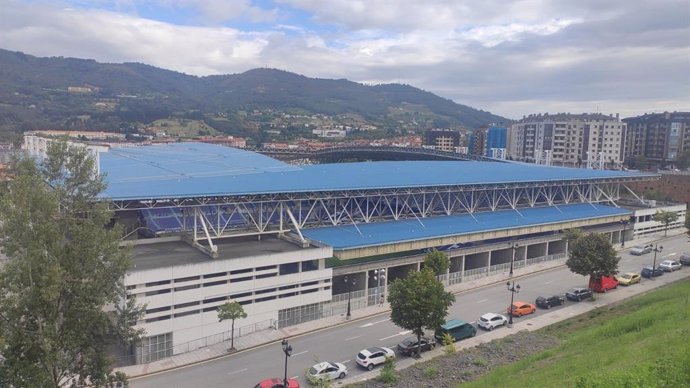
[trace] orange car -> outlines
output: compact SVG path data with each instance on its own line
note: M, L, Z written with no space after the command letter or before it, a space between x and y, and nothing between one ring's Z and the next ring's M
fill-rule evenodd
M521 301L517 301L512 304L512 306L507 309L507 313L512 315L518 317L525 315L534 313L536 310L536 306L533 304Z

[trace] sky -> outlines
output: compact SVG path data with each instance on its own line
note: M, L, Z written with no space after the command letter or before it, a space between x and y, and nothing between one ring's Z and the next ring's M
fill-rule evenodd
M260 67L276 68L316 78L346 79L367 84L406 83L466 105L514 119L534 113L593 112L631 116L664 111L690 111L690 0L255 0L0 0L0 48L40 56L59 56L95 59L100 62L140 62L193 75L234 74Z

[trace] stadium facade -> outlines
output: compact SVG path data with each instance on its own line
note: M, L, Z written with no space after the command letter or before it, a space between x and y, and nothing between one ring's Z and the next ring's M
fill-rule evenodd
M566 256L568 247L562 231L575 227L606 233L614 244L633 235L627 226L633 212L617 205L629 182L658 179L656 174L540 166L532 164L467 161L426 161L374 162L293 166L256 153L215 145L185 142L142 146L99 146L91 147L108 184L102 199L111 203L118 222L126 228L123 245L131 245L134 266L125 279L129 296L146 305L146 313L137 324L147 335L134 352L137 362L147 362L227 339L228 323L218 321L216 308L231 299L242 304L249 317L237 322L236 332L282 328L305 321L345 313L348 298L353 309L375 304L385 295L390 282L420 268L424 256L431 248L445 251L451 259L451 268L441 279L450 285ZM45 142L25 137L25 149L38 158L45 150Z

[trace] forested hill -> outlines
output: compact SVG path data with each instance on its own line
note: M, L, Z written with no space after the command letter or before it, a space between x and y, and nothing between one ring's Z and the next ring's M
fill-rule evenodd
M256 119L257 113L267 120L265 112L288 114L339 116L388 131L399 129L421 130L432 127L458 127L473 128L490 123L507 122L505 118L460 104L408 85L392 84L369 86L346 80L317 79L275 69L255 69L239 74L198 77L138 63L100 63L93 60L57 57L43 58L0 49L0 132L17 132L39 128L113 130L126 130L162 119L180 117L202 120L219 131L232 134L247 134L247 130L261 131Z

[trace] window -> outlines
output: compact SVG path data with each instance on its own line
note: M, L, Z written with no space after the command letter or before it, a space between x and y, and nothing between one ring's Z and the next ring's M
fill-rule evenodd
M206 283L204 283L204 287L216 286L217 285L227 284L228 281L226 280L223 280L219 281L212 282Z
M309 282L305 282L300 285L304 287L318 284L318 281L311 281Z
M164 306L166 307L162 307L149 309L146 310L146 314L152 314L164 311L167 311L171 309L171 307L169 306Z
M234 279L230 279L231 283L241 282L244 281L248 281L253 279L253 276L247 276L249 277L245 277Z
M224 296L220 297L210 298L204 300L203 303L206 304L211 303L218 302L226 300L226 297Z
M218 273L208 274L204 275L204 279L212 278L217 277L219 277L227 275L227 272L220 272Z
M260 279L265 278L278 276L277 275L274 271L273 273L262 274L258 275L255 276L256 279Z
M201 278L198 276L194 276L190 277L187 277L174 279L174 282L177 283L185 282L189 281L198 280Z
M171 316L170 315L167 315L163 316L154 318L146 319L145 321L146 323L150 323L160 321L167 320L171 318Z
M160 290L147 292L146 291L145 296L152 296L162 294L170 293L171 290L169 289L164 289Z
M292 285L282 286L278 289L281 290L292 289L298 287L298 285L294 284Z
M201 311L199 310L193 310L191 311L174 314L175 319L176 318L192 315L198 314Z
M257 266L256 271L262 271L276 269L276 265L272 265L270 266L266 266L258 267Z
M254 301L258 303L261 302L276 299L276 296L269 296L267 297L259 298Z
M268 293L272 292L275 292L276 290L276 288L271 288L269 289L265 289L257 291L255 291L255 295Z
M292 263L281 264L280 267L280 275L284 275L298 273L299 271L299 263L297 262Z
M302 262L302 272L314 271L319 269L319 264L318 260L309 260L311 261L306 261Z
M235 270L230 272L231 275L246 273L251 272L254 270L251 268L244 268L246 269Z
M173 340L172 333L166 333L160 335L143 338L140 344L137 348L137 361L141 363L146 363L158 360L163 358L172 356L173 351L173 345L172 347Z
M235 294L230 296L230 298L234 300L245 297L251 296L253 294L250 292L244 292L246 293Z
M151 287L155 286L162 285L170 284L170 280L165 280L161 281L146 283L145 286L147 287Z
M188 290L193 289L200 288L200 285L198 284L193 284L195 285L191 285L179 287L174 288L174 290L175 292Z
M174 305L175 310L176 309L179 309L194 306L199 305L200 302L198 301L193 301L195 302L191 302Z

